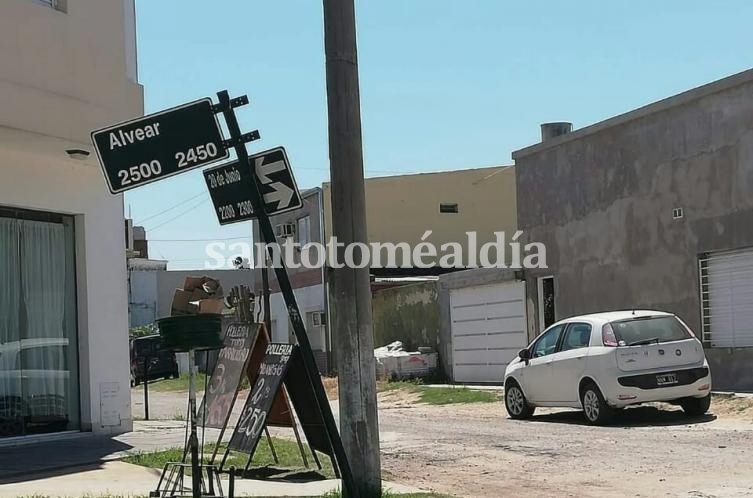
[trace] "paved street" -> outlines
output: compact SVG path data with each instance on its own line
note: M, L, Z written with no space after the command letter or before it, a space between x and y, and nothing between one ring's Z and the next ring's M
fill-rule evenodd
M750 473L750 462L753 452L753 402L750 398L712 404L712 415L690 421L674 406L628 408L610 427L585 426L580 411L541 409L531 421L515 421L508 419L501 404L474 404L435 406L416 403L416 395L399 390L380 394L380 421L383 468L390 480L459 496L575 496L582 497L635 496L706 497L753 496L753 477ZM185 393L154 393L152 411L156 416L168 416L185 403Z

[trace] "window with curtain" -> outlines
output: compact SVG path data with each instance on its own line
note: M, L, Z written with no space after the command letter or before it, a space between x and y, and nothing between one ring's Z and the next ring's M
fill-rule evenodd
M80 429L75 283L75 269L73 219L65 216L27 211L12 211L0 209L0 288L0 437L19 436L29 434Z

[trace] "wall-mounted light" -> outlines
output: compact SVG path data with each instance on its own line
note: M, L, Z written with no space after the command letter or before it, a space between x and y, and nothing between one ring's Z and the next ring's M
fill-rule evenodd
M87 159L90 154L90 152L86 150L82 149L67 149L66 154L72 159L79 160L83 160Z

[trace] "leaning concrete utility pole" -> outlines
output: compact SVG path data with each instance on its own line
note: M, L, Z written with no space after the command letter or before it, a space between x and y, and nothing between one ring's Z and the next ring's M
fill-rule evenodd
M331 303L339 382L340 432L361 497L381 496L381 473L373 338L369 265L359 268L349 267L333 268L331 272L333 290ZM368 244L367 235L356 36L354 0L323 0L331 183L333 236L346 247L354 243ZM353 259L357 264L369 256L359 248L354 248ZM343 251L338 251L338 264L344 264Z

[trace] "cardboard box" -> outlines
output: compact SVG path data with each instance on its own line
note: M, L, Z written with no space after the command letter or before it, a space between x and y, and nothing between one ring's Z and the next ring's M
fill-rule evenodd
M224 301L221 299L205 299L198 302L198 313L203 314L220 314L224 311L225 307Z
M200 277L187 277L184 282L183 290L192 292L197 291L201 292L204 297L200 297L200 299L204 299L210 296L216 298L222 297L223 290L220 282L216 279L206 276Z
M200 287L204 284L206 277L186 277L185 282L184 280L183 290L191 292L195 289Z
M208 294L213 296L214 298L218 298L222 297L223 291L222 287L219 281L208 277L203 277L206 279L202 285L203 290Z
M191 298L190 296L190 301L193 302L211 298L212 296L203 289L203 287L199 287L194 289L190 292Z
M191 311L191 294L193 293L180 289L176 289L172 302L171 308L174 315L177 312L183 312L183 313Z

